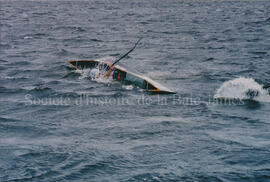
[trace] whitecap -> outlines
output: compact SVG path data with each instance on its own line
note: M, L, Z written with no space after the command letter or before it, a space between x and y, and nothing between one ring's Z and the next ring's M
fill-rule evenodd
M222 84L220 88L218 88L214 96L214 98L221 98L240 99L250 99L262 102L270 102L270 95L269 95L267 90L263 89L263 86L258 83L252 78L251 78L240 77L235 79L227 81Z

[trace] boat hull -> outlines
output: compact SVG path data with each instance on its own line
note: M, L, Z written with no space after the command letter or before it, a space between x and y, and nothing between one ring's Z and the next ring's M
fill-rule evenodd
M114 66L114 67L111 75L113 79L121 82L124 84L130 84L135 85L153 94L175 94L175 92L174 92L160 84L147 77L141 75L130 71L118 65ZM67 61L74 69L79 70L88 69L92 69L97 67L106 69L106 67L110 65L106 62L99 60L69 60L71 61Z

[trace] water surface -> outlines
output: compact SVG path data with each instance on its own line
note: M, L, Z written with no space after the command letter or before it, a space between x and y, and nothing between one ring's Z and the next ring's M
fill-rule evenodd
M270 147L269 94L262 87L270 83L270 5L269 1L218 2L210 1L131 1L14 1L0 0L0 19L1 26L0 59L0 181L165 181L270 181ZM136 70L176 91L177 95L151 95L135 87L125 86L114 82L102 83L90 80L85 73L72 70L65 61L72 59L96 59L110 56L116 58L133 46L139 37L143 37L142 42L133 53L121 62L132 70ZM214 101L213 97L217 94L223 94L237 100L251 87L260 90L260 98L232 104ZM190 97L194 100L184 100Z

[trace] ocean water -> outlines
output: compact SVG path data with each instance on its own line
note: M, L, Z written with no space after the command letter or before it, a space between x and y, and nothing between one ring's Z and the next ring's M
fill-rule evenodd
M270 180L270 100L269 96L270 72L270 1L196 1L152 0L146 1L138 0L126 1L122 0L58 1L28 1L0 0L0 150L0 181L95 181L130 182L203 181L208 182L225 181L252 181L265 182ZM176 95L152 95L132 85L125 85L109 80L104 81L90 80L89 70L75 71L67 64L66 60L117 58L130 49L140 36L144 38L134 52L120 62L131 70L136 70L175 91Z

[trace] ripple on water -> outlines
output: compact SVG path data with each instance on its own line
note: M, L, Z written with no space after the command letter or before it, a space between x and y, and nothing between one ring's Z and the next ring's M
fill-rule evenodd
M230 181L266 181L270 179L269 152L269 107L267 85L269 81L269 30L268 2L246 1L214 2L192 1L179 3L175 1L111 1L109 5L105 0L87 2L83 1L22 1L1 0L0 84L0 181ZM115 59L119 57L131 47L138 37L144 38L140 44L122 63L166 84L178 91L177 97L150 95L141 90L110 81L106 83L90 79L87 71L85 74L71 70L65 60L95 59L110 55ZM129 104L85 104L75 103L83 96L88 95L90 99L108 99L112 101L123 98L133 102ZM243 105L228 105L222 102L205 103L213 93L217 96L236 99L245 98ZM70 98L70 105L48 105L46 99L57 99L62 98ZM204 102L198 104L174 103L177 98L198 98ZM35 102L31 105L25 97L28 93ZM149 99L150 103L138 103L141 98ZM159 99L168 100L163 106Z

